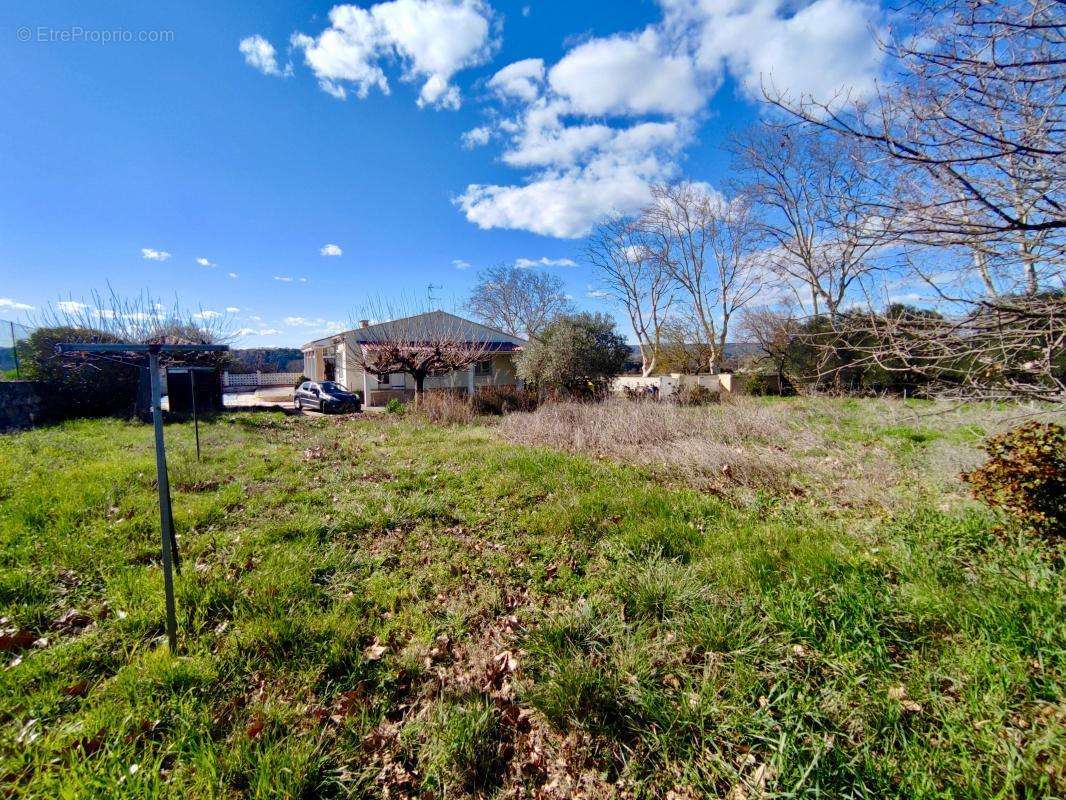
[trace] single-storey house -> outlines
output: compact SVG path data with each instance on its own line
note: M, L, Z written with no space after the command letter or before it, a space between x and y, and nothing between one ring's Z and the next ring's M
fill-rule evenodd
M445 332L449 339L477 344L484 357L464 370L426 377L425 389L449 389L473 393L477 387L487 385L514 385L519 383L514 359L526 344L525 340L496 329L438 310L423 314L375 324L363 319L359 327L301 345L304 376L315 381L334 380L352 391L362 392L365 406L382 406L394 397L406 401L414 397L415 385L411 375L401 372L379 377L363 370L361 363L362 348L378 346L385 341L401 341L418 338L422 335L429 337Z

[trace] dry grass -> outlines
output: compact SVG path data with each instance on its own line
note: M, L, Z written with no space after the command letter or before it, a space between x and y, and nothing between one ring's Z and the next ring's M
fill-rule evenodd
M889 509L899 502L901 488L936 493L944 503L954 503L968 495L957 475L983 461L979 445L986 436L1017 424L1034 410L1016 406L966 405L903 401L895 399L793 398L785 401L740 396L728 402L693 408L671 404L613 398L601 404L560 403L547 405L532 413L509 415L500 426L501 435L509 441L549 447L653 467L705 489L724 491L741 489L779 494L809 493L835 508ZM1063 418L1064 412L1044 412L1048 419Z
M446 426L465 424L472 422L475 417L475 411L467 396L447 391L432 391L425 394L418 406L418 411L434 424Z
M790 478L799 466L798 451L810 449L819 443L812 430L796 431L789 426L781 410L746 400L724 404L693 408L664 403L632 401L614 398L601 403L551 403L532 413L508 415L500 428L504 437L511 441L603 456L644 465L662 465L711 487L741 486L781 491L790 488Z

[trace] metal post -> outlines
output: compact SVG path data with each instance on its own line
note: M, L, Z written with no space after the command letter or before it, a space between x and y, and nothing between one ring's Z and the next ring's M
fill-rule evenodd
M192 397L192 405L194 424L196 447L196 453L197 461L200 462L200 441L198 424L197 405L197 396L195 383L195 378L196 370L192 368L189 372Z
M16 375L16 379L21 379L19 358L17 348L17 340L15 337L14 323L10 321L9 322L12 341L12 351L14 360Z
M154 428L157 477L157 486L159 497L161 525L161 542L166 610L166 627L169 646L171 653L177 653L177 632L172 567L172 556L176 556L177 551L174 539L172 515L165 451L161 403L158 352L149 350L149 362Z

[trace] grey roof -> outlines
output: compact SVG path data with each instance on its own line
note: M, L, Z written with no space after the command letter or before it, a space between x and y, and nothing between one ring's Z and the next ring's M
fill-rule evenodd
M517 348L528 344L525 340L496 329L441 310L433 311L345 331L303 344L301 348L329 345L340 337L351 337L359 344L387 341L393 338L418 339L420 331L425 331L424 339L432 339L442 330L448 330L453 337L460 332L465 341L498 345L511 345Z

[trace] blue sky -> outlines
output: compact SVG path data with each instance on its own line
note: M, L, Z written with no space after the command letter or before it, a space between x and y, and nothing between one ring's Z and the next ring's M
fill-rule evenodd
M246 330L237 344L296 345L359 317L368 299L433 292L443 306L461 302L482 266L545 258L581 307L608 311L581 259L581 233L603 212L639 208L649 182L687 177L725 189L729 164L720 144L759 112L752 98L768 76L788 90L825 95L846 83L861 95L883 69L870 30L884 22L878 8L858 0L677 0L614 2L398 0L341 7L325 2L235 4L183 2L6 3L0 11L0 105L7 111L0 132L0 317L21 319L59 300L82 300L110 286L122 296L148 291L163 301L225 314L233 328ZM336 245L341 255L322 255L326 245Z

